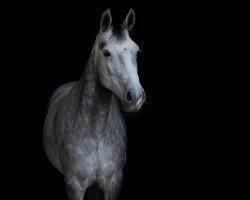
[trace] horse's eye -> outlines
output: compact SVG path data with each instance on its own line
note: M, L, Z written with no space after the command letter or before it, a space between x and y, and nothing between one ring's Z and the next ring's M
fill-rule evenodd
M103 51L104 56L107 57L111 56L110 52L106 51Z

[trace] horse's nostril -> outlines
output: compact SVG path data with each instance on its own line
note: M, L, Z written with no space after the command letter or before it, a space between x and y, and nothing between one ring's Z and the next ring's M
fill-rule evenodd
M133 100L132 95L130 91L129 90L126 94L126 95L125 99L127 103L131 103Z

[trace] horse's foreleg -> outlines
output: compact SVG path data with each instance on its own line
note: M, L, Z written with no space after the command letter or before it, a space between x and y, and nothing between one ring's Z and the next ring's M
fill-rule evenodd
M79 181L78 181L77 177L73 176L65 176L65 186L69 199L70 200L83 200L84 195L86 190L86 186L84 185L80 185Z
M122 183L122 177L123 179L122 171L118 173L116 173L114 174L111 179L106 182L105 185L105 189L103 190L105 198L105 200L117 200L118 198L118 197Z

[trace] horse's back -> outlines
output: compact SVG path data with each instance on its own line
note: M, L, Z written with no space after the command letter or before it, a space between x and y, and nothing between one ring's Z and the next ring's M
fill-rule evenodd
M76 83L77 82L70 82L62 85L55 90L52 95L48 106L48 111L45 122L44 127L44 139L43 137L44 143L44 147L47 155L52 164L60 171L62 172L61 166L60 165L58 147L58 137L56 129L57 125L59 108L62 101L65 96L72 90Z

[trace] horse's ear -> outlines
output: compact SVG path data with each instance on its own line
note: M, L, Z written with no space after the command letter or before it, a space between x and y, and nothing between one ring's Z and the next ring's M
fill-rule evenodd
M129 12L126 17L122 24L124 28L125 28L129 31L131 31L133 26L135 22L135 13L133 9L131 8L129 11Z
M102 15L100 23L101 29L103 32L109 29L111 25L112 21L111 12L110 14L110 9L106 9Z

